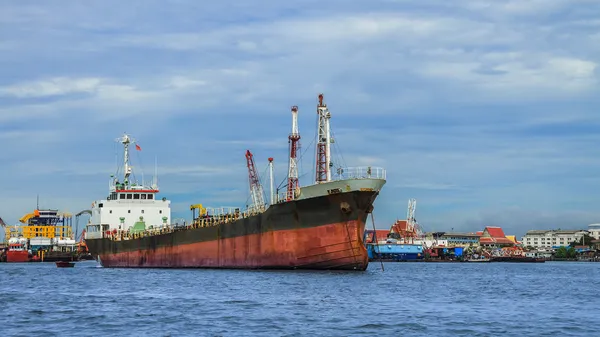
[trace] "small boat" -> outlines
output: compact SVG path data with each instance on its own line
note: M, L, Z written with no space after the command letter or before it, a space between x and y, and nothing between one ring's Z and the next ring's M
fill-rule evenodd
M56 264L57 267L61 268L70 267L74 267L75 265L75 263L74 262L64 261L57 261Z
M472 259L467 259L466 262L477 262L475 263L480 262L478 263L485 262L490 262L490 259L488 258L470 258Z

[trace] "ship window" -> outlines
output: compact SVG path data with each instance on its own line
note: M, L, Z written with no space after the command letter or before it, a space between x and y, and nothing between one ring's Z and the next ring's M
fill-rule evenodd
M141 194L141 199L146 199L146 194Z
M144 214L144 210L141 210L141 213Z
M128 213L131 213L131 210L128 210Z
M119 197L119 199L125 199L125 194L120 194Z
M132 194L127 194L127 199L132 199Z
M152 200L153 199L153 195L152 194L148 194L147 199Z
M109 213L112 214L112 210L110 210Z
M162 214L162 210L159 210L159 214Z
M140 199L140 195L136 193L137 194L133 194L133 199Z

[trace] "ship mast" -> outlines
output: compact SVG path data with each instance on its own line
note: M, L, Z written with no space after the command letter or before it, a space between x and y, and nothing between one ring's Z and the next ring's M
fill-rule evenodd
M317 107L318 121L318 130L316 168L316 182L319 183L331 181L330 162L331 158L330 153L330 145L331 141L330 136L330 121L331 115L326 104L323 103L323 94L319 94L318 98L319 102Z
M253 207L255 211L261 211L265 204L263 194L263 190L255 167L254 162L253 156L249 149L246 153L247 164L249 175L249 179L250 191L253 202Z
M297 156L298 149L299 145L300 135L298 129L298 123L297 119L298 111L298 107L294 105L291 109L292 115L292 130L289 136L289 142L290 146L289 151L289 162L288 181L286 197L286 201L290 201L294 199L295 192L299 185L298 177Z
M272 206L275 202L274 189L274 169L273 160L274 160L271 156L269 159L268 157L269 165L270 187L270 203Z
M126 134L124 134L123 137L117 139L117 141L123 144L124 148L124 179L123 183L125 186L129 186L129 178L131 174L132 170L132 168L130 164L129 145L135 143L135 140L130 137Z

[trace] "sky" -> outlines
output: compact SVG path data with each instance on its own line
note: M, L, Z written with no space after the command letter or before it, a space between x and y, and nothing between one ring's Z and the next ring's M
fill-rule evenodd
M323 93L331 113L336 165L385 167L388 180L376 202L374 214L377 228L388 228L397 219L405 219L408 199L417 199L416 218L425 231L475 231L487 226L502 226L506 233L521 236L531 228L583 228L600 220L600 98L599 94L600 4L597 0L421 0L369 0L235 1L155 0L121 1L25 0L0 3L0 181L0 216L10 225L35 208L38 194L41 208L56 208L74 213L89 208L94 200L107 197L109 175L116 171L116 156L121 149L115 140L127 131L143 149L132 153L135 175L151 179L157 158L160 194L172 200L173 218L191 218L189 204L201 203L211 207L245 205L249 199L248 176L244 154L250 148L268 191L267 158L274 157L276 185L285 180L292 105L298 105L302 152L300 185L314 182L317 94Z

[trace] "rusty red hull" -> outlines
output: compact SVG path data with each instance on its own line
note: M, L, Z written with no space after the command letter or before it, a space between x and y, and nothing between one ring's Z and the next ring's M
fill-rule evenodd
M377 192L357 191L296 201L273 205L262 214L228 223L209 227L190 228L153 236L130 240L115 240L108 238L85 240L93 256L98 257L103 267L192 268L303 269L322 269L365 270L368 265L368 255L363 242L363 235L367 216L370 211Z
M177 267L184 268L189 267L224 268L272 268L285 269L289 268L316 269L348 269L363 270L367 268L368 262L368 256L358 234L364 230L364 224L355 221L346 223L331 224L308 229L275 231L220 240L171 246L153 250L141 250L111 254L100 254L102 265L106 267L139 267L141 260L144 267Z

